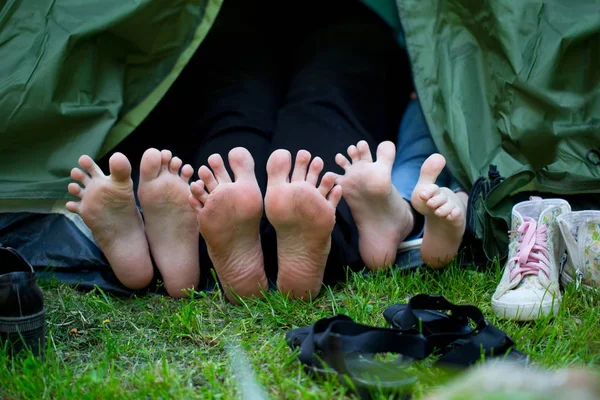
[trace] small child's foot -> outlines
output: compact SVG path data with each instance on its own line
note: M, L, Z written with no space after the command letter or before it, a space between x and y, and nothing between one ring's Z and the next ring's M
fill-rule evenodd
M207 244L208 252L225 294L230 301L237 303L236 297L262 296L261 291L268 289L260 237L260 221L263 209L262 195L254 173L254 160L246 148L238 147L229 151L229 163L234 174L233 183L219 154L210 155L208 162L211 168L203 166L198 170L199 181L191 183L191 194L188 200L196 212L200 231Z
M361 141L355 146L349 146L348 151L351 162L341 154L336 155L336 163L345 170L345 174L336 178L343 190L343 196L350 208L359 231L359 248L360 254L367 267L373 270L388 267L394 263L398 246L413 229L414 221L412 211L408 202L404 200L392 184L391 179L391 173L395 155L395 147L393 143L388 141L381 143L377 150L377 161L373 162L369 146L366 141Z
M438 187L435 182L445 166L445 158L439 154L433 154L422 164L420 177L411 197L412 205L419 213L425 216L425 227L421 251L422 261L433 268L440 268L445 266L455 257L462 242L466 226L466 205L468 198L467 194L463 192L456 193L445 187Z
M142 219L135 203L131 173L131 166L127 158L122 153L114 153L109 160L110 175L106 176L88 155L80 156L79 165L89 173L75 167L71 172L72 179L79 181L83 187L76 183L70 183L67 188L70 194L79 197L82 201L69 201L66 205L67 210L80 215L85 223L91 230L97 243L107 259L116 276L122 284L131 289L141 289L147 286L153 277L153 269Z
M331 233L335 224L335 212L342 195L342 188L335 185L335 174L326 173L317 187L317 182L323 167L323 161L318 157L311 161L311 153L301 149L297 154L294 170L290 182L291 154L286 150L277 150L271 154L267 164L268 182L265 203L266 215L276 231L278 259L278 277L277 284L280 291L294 298L306 299L315 298L321 289L325 268L331 245Z
M144 154L140 166L140 181L138 191L138 196L144 215L147 236L151 251L157 266L161 273L165 288L169 295L173 297L187 297L186 290L191 289L198 289L200 276L199 261L199 235L195 213L188 201L190 191L188 182L193 173L193 168L189 165L182 166L182 161L167 150L148 149Z

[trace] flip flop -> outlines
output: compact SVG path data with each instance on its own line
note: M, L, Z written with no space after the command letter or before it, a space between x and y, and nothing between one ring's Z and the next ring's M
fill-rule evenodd
M415 330L422 332L435 348L434 352L442 354L437 363L458 366L468 366L483 359L490 359L500 357L504 357L516 362L527 363L528 357L517 350L514 342L508 335L491 324L486 320L479 308L471 305L456 305L451 303L441 295L433 295L420 294L411 298L407 304L396 304L389 307L384 311L384 317L391 327L400 331Z
M321 376L333 376L341 382L349 384L361 398L367 399L375 389L404 396L418 379L406 370L412 361L426 358L432 351L430 344L421 333L414 331L402 331L386 328L378 328L357 323L345 315L339 314L318 321L313 325L294 329L286 334L288 345L294 350L299 349L298 360L303 363L309 372ZM393 353L401 355L397 360L386 362L375 360L373 356L382 353Z
M373 390L382 390L405 396L417 380L416 376L408 372L408 366L414 361L422 360L435 353L440 357L433 365L439 368L461 369L482 360L497 359L507 354L515 361L522 362L527 359L526 355L516 350L515 345L510 337L489 323L478 308L473 306L454 305L441 296L420 294L411 298L407 304L399 304L388 307L383 314L392 327L382 328L359 324L346 315L340 314L319 320L313 325L294 329L285 334L288 345L294 350L300 350L297 358L312 374L335 376L340 382L350 383L362 399L368 399ZM374 354L393 353L401 356L393 362L383 362L375 359Z

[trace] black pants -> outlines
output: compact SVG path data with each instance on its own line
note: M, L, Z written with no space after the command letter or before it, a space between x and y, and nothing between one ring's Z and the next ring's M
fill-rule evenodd
M343 172L334 162L335 155L361 140L366 140L373 149L382 141L395 139L401 114L408 100L411 82L407 58L397 44L390 29L378 16L358 1L340 0L321 0L294 2L271 0L226 0L208 35L180 77L150 117L127 141L126 147L144 142L145 147L169 148L197 168L213 153L221 153L227 165L227 153L234 147L242 146L248 149L255 159L257 180L264 196L267 181L266 164L269 155L276 149L288 149L294 157L298 150L305 149L324 160L325 171ZM360 269L363 265L358 250L358 232L347 204L342 200L337 209L337 223L332 234L332 246L325 273L325 283L331 283L345 276L345 267ZM264 216L261 227L267 276L276 279L276 243L274 230ZM202 276L208 278L211 265L204 243L200 243ZM138 149L131 162L135 164L143 149Z

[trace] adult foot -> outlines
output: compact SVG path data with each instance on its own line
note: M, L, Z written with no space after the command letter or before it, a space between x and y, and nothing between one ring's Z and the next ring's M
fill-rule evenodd
M343 187L343 196L350 208L359 232L359 249L362 260L368 268L374 270L388 267L395 262L398 246L413 229L414 221L411 205L403 199L391 182L391 172L395 157L395 147L393 143L388 141L380 143L377 150L377 160L373 162L369 146L366 141L361 141L355 146L349 146L348 151L351 161L341 154L336 154L336 163L345 170L344 175L338 176L336 181Z
M335 211L342 194L342 188L335 185L335 174L326 172L317 188L317 182L323 167L323 161L318 157L311 161L311 155L308 151L300 150L297 155L294 169L290 182L291 154L285 150L276 150L270 157L267 163L268 182L265 200L265 209L267 217L276 231L278 255L278 277L277 284L280 291L289 295L293 298L307 299L316 297L321 289L324 271L331 245L331 233L335 224Z
M106 176L87 154L80 157L79 164L87 173L78 168L71 169L71 178L80 182L83 187L76 183L70 183L67 188L70 194L79 197L82 201L69 201L66 205L67 210L80 215L86 225L90 228L98 245L103 252L117 277L122 284L131 289L140 289L146 287L150 282L153 276L153 269L146 237L144 230L144 224L135 203L131 173L131 166L127 158L122 153L114 153L109 160L110 175Z
M191 183L191 194L188 199L196 213L200 231L207 244L208 252L225 294L230 301L237 303L236 297L259 296L268 288L260 239L260 221L263 210L262 195L254 173L254 160L246 148L239 147L231 150L228 156L230 165L234 175L234 181L232 181L220 155L216 154L209 157L208 162L211 168L203 166L198 170L199 181Z
M443 156L439 154L433 154L422 164L419 180L413 192L411 200L414 208L425 217L425 228L421 250L421 254L423 262L434 268L440 268L445 266L456 256L464 235L466 224L466 206L468 198L467 194L463 192L456 193L445 187L440 188L435 183L446 162Z
M172 157L171 151L165 150L161 151L151 148L144 153L140 166L140 180L138 190L138 196L143 213L146 226L146 234L154 260L162 276L165 288L169 295L173 297L187 297L187 289L198 289L200 275L199 262L199 235L195 213L188 201L190 190L188 182L193 173L193 168L189 165L185 165L182 169L182 161L177 157Z

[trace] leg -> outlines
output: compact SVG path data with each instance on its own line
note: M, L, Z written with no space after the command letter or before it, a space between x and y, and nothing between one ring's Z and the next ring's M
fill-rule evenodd
M260 295L267 286L261 242L260 227L267 224L263 215L262 198L266 190L266 164L270 142L275 126L275 117L285 88L280 59L274 45L271 23L267 19L269 5L263 1L243 0L226 0L213 28L199 50L191 70L196 76L195 92L201 94L197 102L197 120L194 129L200 139L194 161L200 180L191 186L192 194L190 201L196 211L199 229L205 242L202 253L203 271L207 272L206 266L213 266L226 295L231 301L236 302L236 296ZM211 259L204 265L205 254Z
M105 176L100 169L89 156L83 155L79 160L79 165L89 173L75 167L71 172L71 177L83 184L83 188L76 183L69 184L68 189L69 193L80 198L79 202L71 201L66 204L66 208L71 212L79 214L92 232L100 248L108 260L115 274L121 283L131 289L140 289L146 287L153 278L153 269L148 246L144 230L144 224L134 201L133 182L131 178L131 166L127 158L122 153L114 153L109 161L110 171L110 176Z
M427 158L438 151L429 131L427 124L418 100L414 97L408 104L403 115L396 141L397 151L392 172L392 180L393 184L406 201L410 202L413 191L418 182L421 167ZM448 170L444 168L435 183L441 186L447 187L451 185L452 178ZM416 226L417 231L414 236L422 236L423 221L419 221L422 222Z
M292 59L293 75L284 103L278 114L277 128L273 137L272 150L285 148L295 155L300 150L308 150L310 154L321 157L326 171L344 173L334 163L336 154L346 150L349 145L364 140L372 146L393 137L399 121L399 111L408 99L410 88L395 84L403 78L408 82L409 72L405 57L387 26L363 4L354 1L346 2L329 1L318 3L322 11L318 17L307 16L301 20L315 29L307 36L306 29L302 30L303 36L294 44L295 55ZM333 239L324 277L326 283L345 278L345 268L361 269L365 264L358 251L359 233L348 203L342 200L337 208L336 225L332 234ZM288 251L278 243L279 265L278 281L294 281L292 268L282 268L282 263L293 265L295 261L287 258ZM315 271L322 270L326 265L313 265Z
M270 143L275 129L276 116L286 88L286 81L281 60L273 38L276 34L268 16L272 1L258 0L226 0L223 5L215 24L202 44L188 69L195 78L188 90L198 94L195 106L196 121L192 129L196 149L193 165L197 168L205 164L211 155L220 154L224 159L226 168L230 170L226 156L233 147L245 147L254 157L258 182L263 194L266 189L266 165Z

